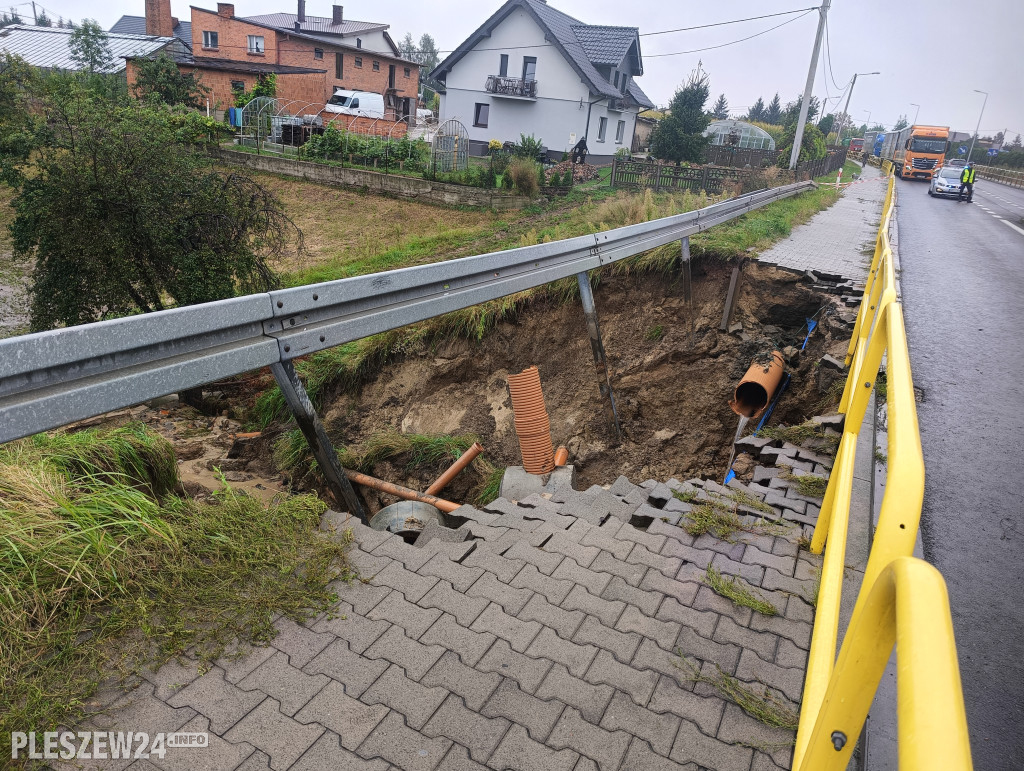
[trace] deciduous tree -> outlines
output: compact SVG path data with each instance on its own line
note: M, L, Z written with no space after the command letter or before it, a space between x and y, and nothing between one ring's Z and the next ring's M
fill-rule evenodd
M89 74L102 73L108 72L114 67L115 61L108 42L106 33L95 20L85 19L74 31L71 35L68 42L71 58L79 68Z
M133 91L137 97L154 101L170 106L180 105L188 108L199 109L204 105L205 98L211 91L201 83L200 76L194 71L190 73L182 73L177 65L166 53L162 52L155 58L139 59L135 60L137 73Z

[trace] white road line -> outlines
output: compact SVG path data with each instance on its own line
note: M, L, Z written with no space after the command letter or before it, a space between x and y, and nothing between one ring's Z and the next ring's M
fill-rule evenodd
M1004 219L1005 220L1001 220L1004 224L1010 227L1022 235L1024 235L1024 230L1016 225Z

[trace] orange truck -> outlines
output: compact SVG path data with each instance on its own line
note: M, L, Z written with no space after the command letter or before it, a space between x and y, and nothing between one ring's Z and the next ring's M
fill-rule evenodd
M895 168L895 173L903 179L921 179L930 181L937 170L942 167L946 154L949 149L949 127L913 125L896 132L888 132L882 145L880 158L891 162Z

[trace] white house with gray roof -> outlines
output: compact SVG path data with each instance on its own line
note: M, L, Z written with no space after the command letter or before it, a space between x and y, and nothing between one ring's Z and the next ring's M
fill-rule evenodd
M619 148L631 148L637 113L654 106L635 81L643 72L638 28L590 25L552 8L543 0L509 0L432 72L431 77L444 83L439 120L459 119L468 129L472 153L485 154L489 139L518 142L521 134L532 135L548 148L549 156L556 160L579 140L586 138L592 162L608 161Z

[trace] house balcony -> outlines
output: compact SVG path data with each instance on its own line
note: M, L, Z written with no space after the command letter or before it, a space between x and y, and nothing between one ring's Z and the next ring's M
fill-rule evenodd
M537 90L538 84L536 80L526 80L518 78L491 75L486 78L485 91L500 97L535 100L537 96Z
M610 98L608 101L607 107L608 111L621 112L626 109L626 100L622 98Z

